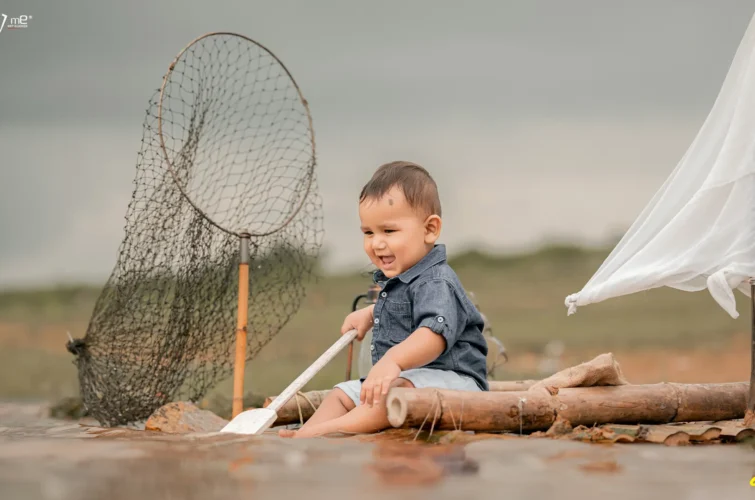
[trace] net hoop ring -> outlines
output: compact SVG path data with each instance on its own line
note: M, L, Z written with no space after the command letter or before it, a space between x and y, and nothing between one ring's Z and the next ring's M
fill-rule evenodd
M158 134L161 148L169 171L182 195L194 209L198 213L214 226L224 232L239 237L263 237L279 231L291 222L299 212L307 200L314 176L314 168L316 163L314 131L309 106L293 76L280 59L265 46L246 36L232 32L210 32L196 38L180 51L171 63L162 80L158 104ZM206 38L218 35L235 36L254 44L271 56L283 69L293 85L305 110L308 122L308 127L312 149L312 154L310 164L307 170L309 180L299 205L279 226L264 232L254 232L246 230L235 231L222 227L194 203L181 185L167 151L163 135L162 116L163 101L165 87L176 65L185 52L194 44Z

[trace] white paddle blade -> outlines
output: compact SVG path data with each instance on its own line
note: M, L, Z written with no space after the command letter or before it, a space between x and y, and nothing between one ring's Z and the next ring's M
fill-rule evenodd
M277 411L298 392L331 360L347 345L357 337L357 330L353 329L343 335L310 366L300 375L280 394L274 400L267 408L253 409L242 412L224 427L220 432L255 435L261 434L273 424L277 418Z
M258 409L252 409L242 412L229 422L220 432L241 434L254 435L262 434L266 430L277 420L277 413L273 410L269 408L260 408Z

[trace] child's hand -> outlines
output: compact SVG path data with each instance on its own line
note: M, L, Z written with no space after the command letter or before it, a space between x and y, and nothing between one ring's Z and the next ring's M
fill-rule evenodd
M367 331L372 327L374 304L370 306L353 312L346 317L341 329L341 334L344 334L353 329L356 329L358 333L357 339L361 341L365 336Z
M385 398L390 388L393 381L397 379L401 372L399 365L384 356L380 361L373 366L362 385L360 396L360 403L370 406L377 405Z

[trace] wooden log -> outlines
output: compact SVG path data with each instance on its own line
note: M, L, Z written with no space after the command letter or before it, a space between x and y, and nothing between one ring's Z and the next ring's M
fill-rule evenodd
M302 393L303 395L298 394L292 398L277 411L278 418L273 425L287 425L303 421L305 422L311 417L330 391L327 390L323 391L313 391ZM268 407L276 397L272 396L265 399L263 407ZM301 416L298 410L301 409Z
M300 419L299 410L296 398L293 398L278 411L278 418L273 425L287 425L298 423L302 420L305 422L313 415L315 410L304 397L298 396L298 403L301 408L302 414ZM536 380L524 380L520 381L489 381L490 391L521 391L526 390L537 382ZM317 408L331 390L323 390L321 391L312 391L304 393ZM276 396L270 396L265 399L263 407L267 407Z
M680 390L678 410L674 422L687 422L713 420L728 420L738 418L743 418L746 406L747 396L749 389L749 384L742 382L733 384L737 389L732 391L728 396L722 398L721 391L716 387L724 384L672 384Z
M494 392L477 392L395 388L390 391L387 400L388 421L395 427L429 427L434 423L434 429L456 429L484 431L532 431L548 429L558 416L569 421L572 425L631 424L734 419L743 417L746 408L747 382L717 384L682 384L670 383L600 387L565 388L550 396L546 391Z
M386 403L388 419L393 427L419 427L423 425L426 430L434 424L434 429L495 430L520 430L519 400L524 397L522 430L546 429L554 422L556 400L548 394L539 392L531 394L526 391L485 392L455 391L432 389L407 389L395 388L390 390Z

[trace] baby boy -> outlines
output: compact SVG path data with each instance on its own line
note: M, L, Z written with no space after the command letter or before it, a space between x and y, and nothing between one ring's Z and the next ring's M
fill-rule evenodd
M442 231L441 207L436 183L425 169L416 164L399 161L380 166L362 190L359 199L359 215L364 236L364 251L377 268L372 277L382 289L375 304L349 314L343 323L341 334L357 328L360 341L369 329L373 329L371 349L373 366L365 379L353 380L338 384L308 421L298 431L282 430L279 435L286 437L310 437L339 432L352 433L376 432L389 427L385 407L385 399L390 387L431 388L474 391L487 390L486 369L487 344L482 334L483 319L466 294L456 274L447 263L445 246L436 243Z

